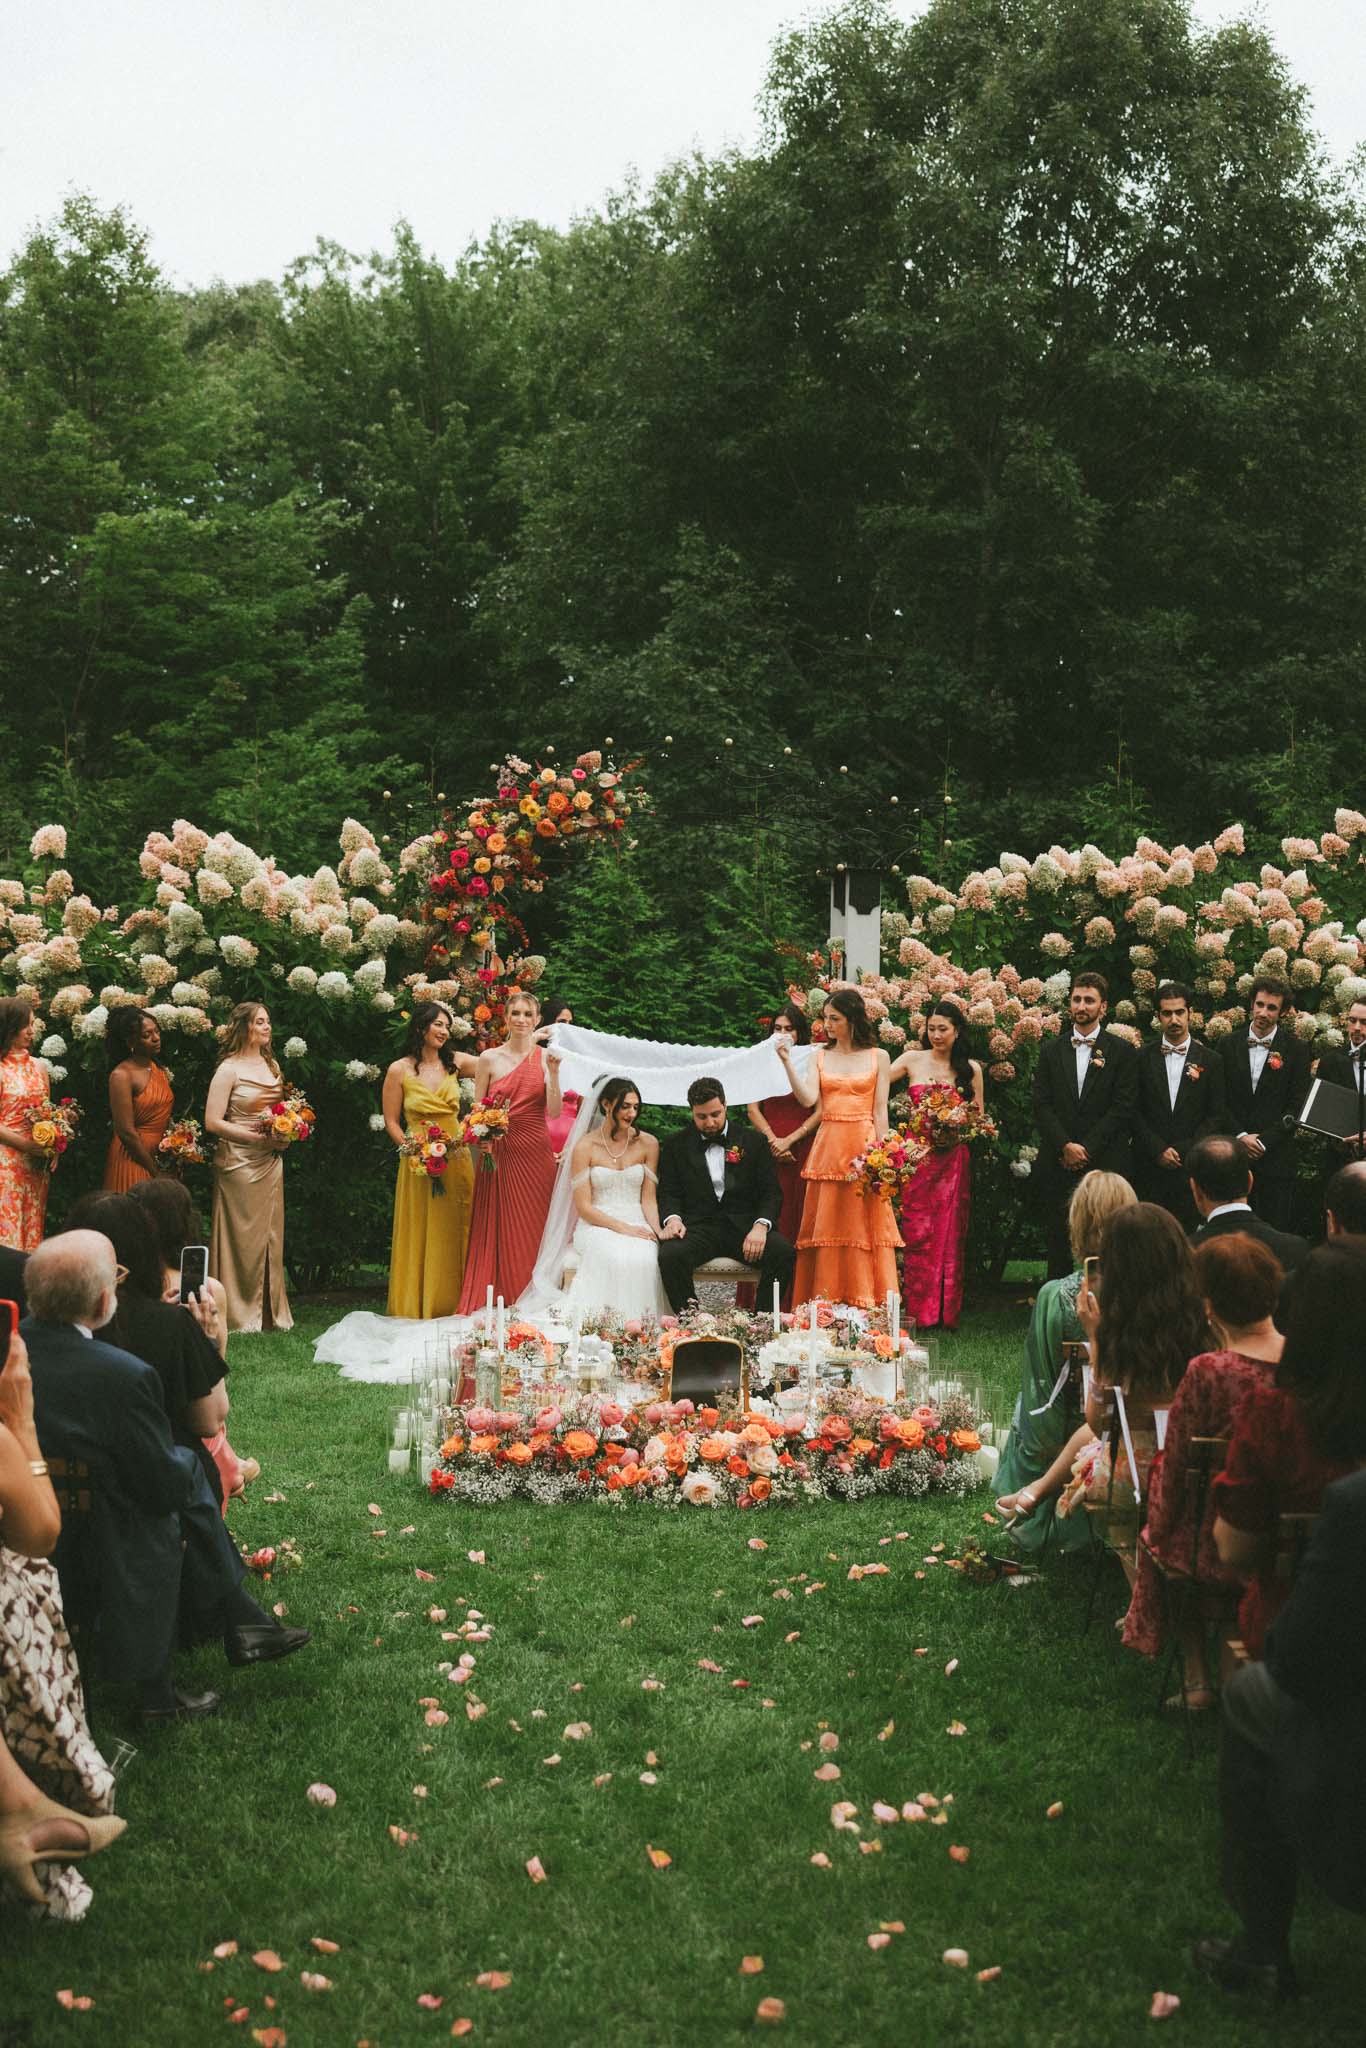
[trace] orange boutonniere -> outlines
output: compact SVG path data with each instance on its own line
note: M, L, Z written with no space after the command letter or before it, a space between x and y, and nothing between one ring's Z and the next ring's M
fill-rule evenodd
M1105 1056L1098 1050L1092 1053L1090 1064L1090 1068L1098 1070L1103 1069L1105 1064Z
M733 1146L725 1153L725 1160L728 1165L735 1166L741 1163L743 1155L740 1146Z
M1282 1056L1277 1052L1273 1051L1267 1058L1266 1065L1271 1071L1280 1071L1284 1063Z
M1204 1070L1201 1066L1188 1062L1185 1070L1186 1078L1197 1082L1202 1076Z

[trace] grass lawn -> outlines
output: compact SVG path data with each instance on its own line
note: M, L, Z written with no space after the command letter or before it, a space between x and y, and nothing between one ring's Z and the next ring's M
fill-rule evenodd
M1153 1991L1180 1993L1172 2033L1209 2044L1359 2039L1366 1982L1356 1923L1308 1900L1298 1934L1301 1969L1315 1993L1293 2017L1263 2018L1203 1987L1185 1957L1191 1935L1230 1930L1215 1889L1213 1739L1187 1764L1181 1733L1153 1716L1153 1673L1110 1647L1117 1594L1083 1640L1084 1568L1055 1562L1040 1583L981 1589L923 1561L940 1540L954 1550L989 1506L880 1505L764 1513L451 1508L382 1473L384 1421L394 1390L347 1385L311 1363L311 1340L333 1312L307 1309L292 1336L235 1340L233 1440L265 1468L232 1527L251 1546L294 1537L304 1565L268 1589L316 1639L283 1666L230 1674L216 1651L185 1660L185 1676L225 1691L220 1718L147 1737L126 1726L119 1698L95 1691L96 1735L139 1745L119 1787L128 1836L90 1867L96 1904L78 1928L0 1920L0 2043L81 2039L161 2048L253 2037L307 2044L437 2042L468 2015L475 2043L723 2044L768 2034L793 2043L1120 2044L1148 2039ZM981 1310L945 1354L1001 1380L1014 1373L1022 1312ZM435 1602L456 1626L474 1605L494 1627L469 1688L488 1709L475 1723L439 1665L461 1653L426 1612ZM871 1808L952 1793L948 1825L877 1825ZM862 1836L832 1829L829 1808L840 1796L857 1803ZM838 1734L838 1783L816 1781L824 1730ZM90 2015L64 2013L53 1995L66 1986L95 1999ZM780 2027L756 2025L762 1996L786 2002ZM849 1582L848 1565L877 1559L890 1575ZM315 1779L337 1788L332 1811L306 1802ZM438 1698L450 1723L428 1729L420 1700ZM865 1937L896 1920L906 1929L876 1952ZM249 1958L268 1947L285 1967L268 1977ZM230 1939L242 1952L206 1970L214 1945ZM966 1972L939 1960L950 1946L970 1952ZM329 1993L301 1988L309 1969L332 1979ZM475 1986L486 1970L511 1976L503 1990ZM668 1851L671 1868L652 1869L646 1844ZM314 1954L313 1935L341 1944L335 1957Z

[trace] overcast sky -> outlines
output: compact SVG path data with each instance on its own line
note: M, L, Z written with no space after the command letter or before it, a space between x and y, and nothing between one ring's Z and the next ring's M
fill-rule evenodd
M36 0L0 0L0 259L7 259L36 223L50 219L70 190L87 190L104 206L121 200L151 233L156 260L180 284L274 276L322 234L360 252L388 245L395 220L406 216L426 248L448 262L497 218L532 217L557 225L598 204L634 165L645 178L695 145L708 152L757 139L755 105L773 36L813 11L798 0ZM1335 153L1345 154L1366 136L1366 10L1359 0L1265 0L1258 11L1313 100L1316 124ZM1197 16L1212 25L1243 10L1218 0L1196 0ZM902 0L903 16L922 12L920 0Z

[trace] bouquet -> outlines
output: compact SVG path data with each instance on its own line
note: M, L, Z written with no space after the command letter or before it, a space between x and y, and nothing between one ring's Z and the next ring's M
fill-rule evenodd
M303 1095L296 1091L292 1091L267 1109L259 1120L259 1127L265 1135L284 1139L290 1144L304 1142L312 1136L316 1122L316 1114Z
M440 1124L431 1123L418 1132L412 1132L404 1140L399 1149L411 1172L426 1176L433 1196L445 1196L443 1177L449 1164L449 1138Z
M467 1145L493 1147L506 1136L510 1125L510 1109L505 1097L487 1096L477 1101L463 1119L460 1128L460 1136ZM491 1172L496 1167L496 1155L493 1149L482 1151L480 1164Z
M206 1156L203 1146L203 1131L198 1121L189 1117L177 1119L171 1123L157 1148L159 1155L165 1155L172 1169L176 1170L185 1165L205 1164Z
M54 1172L58 1161L76 1135L82 1113L73 1097L66 1097L55 1103L49 1100L31 1124L30 1135L43 1153L43 1167L49 1173Z
M885 1138L876 1140L852 1161L846 1177L860 1196L868 1195L889 1202L898 1197L925 1157L928 1147L904 1130L894 1130Z
M905 1130L908 1137L927 1149L945 1152L957 1145L985 1142L998 1135L997 1126L974 1102L961 1096L955 1087L946 1083L935 1083L923 1093L908 1114Z

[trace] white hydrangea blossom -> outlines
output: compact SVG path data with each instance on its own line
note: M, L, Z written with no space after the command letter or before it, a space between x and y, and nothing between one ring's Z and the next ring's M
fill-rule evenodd
M195 884L200 900L207 905L219 905L232 899L234 891L231 881L223 874L206 866L199 871Z
M352 858L350 864L350 879L353 884L362 887L378 886L388 879L388 870L377 850L372 847L362 847Z
M298 965L291 969L286 978L287 987L296 994L312 994L318 987L318 976L315 970L305 965Z
M367 951L374 953L387 952L399 938L401 930L400 921L391 913L379 912L366 922L362 936L363 943Z
M39 1056L47 1061L60 1060L66 1053L68 1049L67 1041L58 1034L50 1034L43 1041L39 1049Z
M392 992L382 988L372 996L372 1006L383 1012L391 1012L396 1006L396 999Z
M176 980L175 968L163 956L154 952L147 952L138 961L139 974L146 988L153 990L165 987Z
M321 944L323 951L335 958L345 958L355 950L355 941L348 925L341 922L333 922L328 924L321 934Z
M108 1008L101 1002L73 1020L72 1026L73 1036L79 1039L103 1039L106 1035Z
M373 957L365 961L355 971L354 980L357 987L371 993L384 986L386 970L383 957Z
M306 1040L298 1035L290 1037L286 1042L283 1049L284 1057L291 1060L299 1059L307 1056L308 1048Z
M259 956L259 948L250 941L236 934L226 934L219 941L219 949L224 959L233 967L248 968L255 964Z
M328 970L317 979L317 994L325 1000L333 1002L342 1002L350 999L352 992L351 984L345 974L337 970Z

